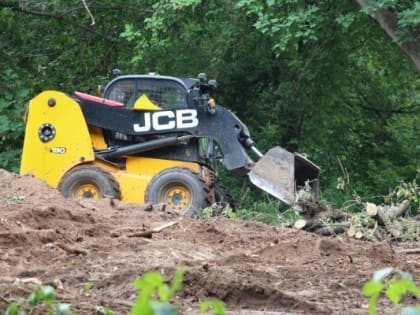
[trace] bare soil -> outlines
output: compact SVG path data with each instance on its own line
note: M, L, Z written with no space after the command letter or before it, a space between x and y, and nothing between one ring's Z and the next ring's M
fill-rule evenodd
M110 307L117 314L128 314L137 293L132 284L134 279L148 271L161 271L169 280L176 269L183 267L186 271L183 289L174 302L182 306L183 313L194 314L197 304L204 299L217 298L225 302L230 314L367 314L367 301L360 293L361 286L380 268L391 266L410 272L416 279L420 279L420 254L398 253L401 248L420 247L420 242L400 244L389 241L378 243L349 239L330 238L297 230L274 227L251 221L231 220L223 217L208 219L187 219L155 207L124 205L106 199L98 201L64 199L57 190L30 176L20 176L0 169L0 312L4 311L8 302L24 296L40 283L54 285L60 301L70 303L75 314L95 314L95 306ZM178 223L148 237L139 236L143 232L173 221Z

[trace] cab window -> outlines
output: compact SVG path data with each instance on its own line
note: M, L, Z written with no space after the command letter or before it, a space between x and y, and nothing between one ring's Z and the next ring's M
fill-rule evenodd
M186 106L185 96L179 88L171 86L153 86L145 84L140 84L137 96L139 97L144 94L154 103L163 109L172 109L185 108Z
M188 107L187 102L187 93L184 87L178 82L174 80L151 78L136 78L132 79L122 79L112 84L106 93L105 97L112 100L124 103L127 108L132 108L137 100L143 95L147 96L151 102L163 109L176 109Z
M133 95L136 89L136 84L135 80L121 80L116 82L110 87L106 96L106 98L111 100L120 102L126 104L127 104L130 99Z
M164 109L172 109L185 108L187 107L186 96L186 90L180 83L173 80L153 78L140 78L137 82L137 88L135 96L132 104L128 104L129 107L133 105L136 100L143 95L145 95L156 105Z

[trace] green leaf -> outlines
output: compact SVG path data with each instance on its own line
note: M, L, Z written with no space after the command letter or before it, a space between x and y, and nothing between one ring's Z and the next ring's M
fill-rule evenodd
M395 281L395 282L389 284L389 286L385 292L386 296L391 300L394 305L398 305L401 300L401 299L406 292L406 289L403 284L399 281Z
M38 305L41 301L43 297L42 291L40 290L36 290L32 292L31 292L27 300L27 302L30 306L34 306Z
M11 303L8 307L6 311L5 315L18 315L18 313L20 306L16 303Z
M152 309L150 304L149 303L143 304L145 303L139 303L139 301L136 301L133 305L130 312L131 315L154 315L153 309Z
M348 29L354 21L356 17L357 16L353 13L347 13L349 14L340 15L335 19L336 23L343 27L344 29Z
M401 285L405 288L407 292L414 294L420 297L420 287L417 287L412 280L406 279L401 279L400 281Z
M373 295L369 300L368 307L369 315L375 315L377 314L376 309L377 302L379 297L379 294L375 295Z
M173 296L174 294L182 289L182 287L184 276L185 271L181 269L180 269L176 271L175 274L172 279L171 284L171 295Z
M135 286L138 288L146 287L149 286L156 287L160 285L164 282L163 276L160 273L156 272L147 272L138 282L136 279L135 284ZM136 286L137 284L138 286L138 287Z
M158 287L163 284L163 277L160 273L156 272L148 272L140 278L135 279L133 284L138 290L139 288L139 293L137 298L131 310L131 315L153 315L153 310L151 306L151 300L155 292Z
M52 286L42 286L40 290L41 290L42 294L42 299L47 305L51 305L56 301L55 290Z
M382 283L380 281L371 279L366 283L365 283L362 289L362 294L369 297L370 296L376 295L380 293L384 287Z
M83 286L84 291L89 291L93 289L94 285L92 282L87 282L84 286L84 288Z
M171 290L168 285L162 284L157 289L160 300L160 301L164 302L168 302L171 298L172 297Z
M108 315L114 315L114 312L109 308L105 308L105 314Z

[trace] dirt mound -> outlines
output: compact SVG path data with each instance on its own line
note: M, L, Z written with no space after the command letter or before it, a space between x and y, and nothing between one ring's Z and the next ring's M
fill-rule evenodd
M77 314L92 314L98 305L109 307L119 314L127 314L136 294L131 281L148 270L160 271L170 278L175 270L182 266L186 271L183 290L177 302L183 305L185 312L205 298L218 298L224 301L233 314L274 314L278 312L290 314L366 314L367 301L359 293L363 283L371 277L374 271L386 266L392 266L411 272L416 278L420 278L420 254L397 254L398 247L387 242L375 243L346 239L342 240L324 237L302 231L272 227L257 222L233 221L226 218L215 218L204 220L191 220L154 208L132 205L123 205L111 200L89 201L65 200L57 190L30 176L21 176L0 170L0 297L0 310L10 301L20 296L26 296L32 287L41 283L55 285L60 300L70 303ZM150 232L153 228L165 226L169 221L174 223L157 233ZM409 245L419 247L418 243Z

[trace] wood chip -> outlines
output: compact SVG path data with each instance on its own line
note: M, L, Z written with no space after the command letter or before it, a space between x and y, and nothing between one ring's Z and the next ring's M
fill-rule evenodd
M363 232L359 231L358 230L355 234L355 238L358 239L362 239L364 235Z
M352 225L346 232L347 236L350 237L354 237L356 233L356 229L355 226Z
M305 221L307 220L301 219L297 220L294 224L294 228L299 229L299 230L305 227L307 222Z

